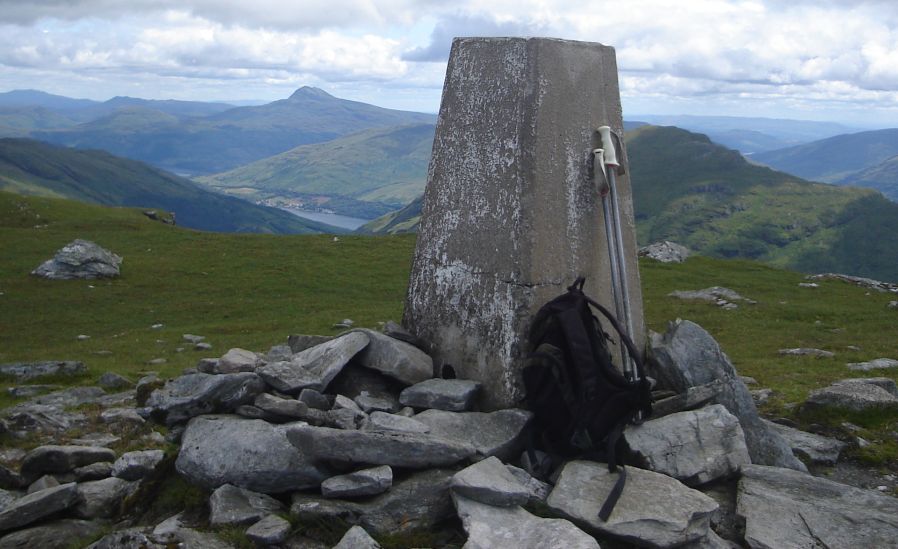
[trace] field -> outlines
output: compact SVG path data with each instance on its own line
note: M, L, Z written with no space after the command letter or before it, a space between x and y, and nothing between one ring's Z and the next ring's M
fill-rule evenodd
M88 376L67 383L88 384L108 370L136 379L148 370L172 377L205 356L219 356L233 346L262 352L296 333L336 334L335 323L350 317L356 325L377 328L379 322L400 319L414 244L414 235L382 237L342 236L285 236L205 233L167 226L144 217L139 210L106 208L46 198L26 198L0 192L0 363L45 360L81 360L90 368ZM867 291L841 282L823 282L815 289L798 287L805 275L745 261L726 261L696 257L679 266L643 260L640 264L648 328L663 332L668 321L678 318L693 320L707 329L720 343L741 374L751 376L776 393L765 411L807 423L823 421L835 428L847 419L865 428L861 435L874 443L855 456L875 465L898 465L898 414L834 415L826 418L803 416L798 406L810 391L842 378L857 377L845 364L882 357L898 358L898 340L895 329L898 312L886 307L897 296ZM121 278L99 281L45 281L28 273L74 238L90 239L124 257ZM726 311L704 302L686 302L666 296L673 290L694 290L716 285L728 287L757 302ZM835 358L821 359L779 356L779 348L814 347L836 352ZM205 336L214 349L199 353L181 337L187 333ZM13 380L0 378L0 408L17 402L5 390ZM895 371L868 374L898 377ZM161 358L165 364L147 364Z

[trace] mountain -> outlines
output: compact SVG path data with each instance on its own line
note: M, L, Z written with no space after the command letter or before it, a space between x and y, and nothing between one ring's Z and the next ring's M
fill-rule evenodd
M891 158L898 155L898 129L883 129L835 136L801 145L754 155L752 160L783 171L808 179L819 181L837 183L851 177L853 173L870 168Z
M359 228L356 232L363 234L397 234L412 233L416 232L419 224L422 211L423 201L423 195L419 195L417 198L399 210L392 212L373 220Z
M231 232L296 233L345 232L337 228L304 220L284 211L254 205L245 201L211 192L192 182L136 161L116 157L104 151L68 149L32 140L0 138L0 190L22 194L73 199L102 205L156 208L174 212L179 225L200 230Z
M376 215L389 211L408 203L423 192L435 128L434 124L415 124L411 125L368 130L317 144L300 146L281 154L258 161L225 173L197 178L197 181L223 192L231 191L248 198L258 198L304 196L344 197L363 202L385 205Z
M898 264L894 260L898 244L898 206L871 190L809 182L794 176L750 163L737 152L715 144L706 136L671 127L642 126L626 135L638 239L641 244L667 239L681 243L703 255L722 258L745 258L807 272L835 271L887 280L898 280ZM416 216L420 216L420 201L366 225L359 231L377 234L415 230Z
M41 107L49 110L60 111L75 111L94 106L99 104L99 102L85 99L77 99L51 94L36 90L15 90L8 92L0 93L0 107Z
M109 118L101 118L70 128L30 133L31 137L54 143L81 148L101 148L117 155L143 161L176 173L196 175L223 172L286 151L303 144L319 143L366 129L418 123L434 123L435 115L394 110L337 98L317 88L303 87L288 98L259 106L236 107L206 116L191 116L177 121L164 115L182 118L179 114L160 108L159 102L144 102L135 106L151 121L138 120L136 124L111 124ZM149 110L157 113L151 117Z
M888 198L894 202L898 202L898 154L882 162L848 175L835 182L840 185L850 185L871 188L879 191Z
M77 125L76 121L62 113L39 106L24 106L14 107L0 106L0 136L11 137L27 136L31 131L71 127Z
M716 143L738 150L744 154L752 154L787 147L853 131L854 129L838 123L750 117L675 115L636 115L635 118L653 125L678 127L707 135Z

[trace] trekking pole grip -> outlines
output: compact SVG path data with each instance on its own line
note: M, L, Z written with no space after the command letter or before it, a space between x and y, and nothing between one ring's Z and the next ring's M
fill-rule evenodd
M613 166L616 170L620 165L617 159L616 149L610 126L602 126L597 129L599 133L602 141L602 146L604 153L604 164L607 166Z

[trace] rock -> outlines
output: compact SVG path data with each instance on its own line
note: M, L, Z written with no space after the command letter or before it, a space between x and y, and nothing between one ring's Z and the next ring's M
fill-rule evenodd
M889 369L898 367L898 360L887 358L878 358L867 362L855 363L850 363L846 366L851 370L858 371L869 371L877 369Z
M156 375L158 374L152 373L140 378L137 382L135 388L135 399L138 406L145 406L147 401L151 395L153 391L163 388L166 383Z
M488 505L504 507L516 506L525 504L530 499L530 493L505 466L499 459L493 456L478 462L460 471L453 476L450 486L454 494Z
M358 355L357 360L360 365L375 370L406 384L411 385L433 377L433 362L430 356L412 345L392 338L372 330L358 329L352 333L364 333L370 340L369 345Z
M778 354L786 356L810 356L816 358L833 358L836 354L832 352L814 348L792 348L788 349L779 349Z
M677 481L665 475L631 467L627 468L627 483L607 523L598 518L599 510L613 487L619 473L610 473L606 464L582 461L573 461L566 464L547 501L549 507L588 531L613 537L642 546L659 547L673 547L700 540L709 534L711 516L718 508L717 502L702 493L684 486Z
M777 433L771 430L762 422L750 393L745 385L739 378L733 365L710 334L693 322L680 320L672 324L664 337L656 334L652 337L652 351L657 363L657 368L649 368L649 375L658 380L659 386L681 393L690 387L698 386L720 380L724 388L713 401L723 405L739 419L752 463L775 465L806 471L804 464L794 456L785 440Z
M845 409L857 412L878 408L888 408L893 409L898 408L898 398L887 390L877 385L865 383L837 383L825 388L812 391L804 405L809 408L834 408Z
M329 498L348 498L375 495L385 492L392 486L393 478L392 469L388 466L384 465L330 478L322 482L321 486L322 496Z
M397 396L406 385L377 371L358 365L353 361L344 367L340 374L333 380L328 390L332 394L341 395L350 400L364 394L372 397L390 399L398 402Z
M491 456L495 456L504 461L509 461L519 455L523 445L523 432L532 417L532 412L518 409L507 409L489 413L479 412L451 412L439 410L427 410L414 416L414 419L428 426L432 435L442 437L466 444L472 444L476 450L476 459L482 459Z
M80 412L66 412L63 405L44 405L27 402L2 411L6 416L4 423L7 431L11 432L15 436L26 436L30 433L48 434L53 435L67 432L75 428L85 426L88 422L87 416Z
M273 419L270 414L255 406L249 405L243 405L238 407L234 412L235 414L248 419L260 419L268 421Z
M477 450L472 445L439 437L429 434L386 431L364 431L335 429L323 427L301 426L293 426L287 432L287 437L291 443L306 455L314 459L327 460L360 464L387 465L396 467L423 468L451 465L473 456Z
M333 549L381 549L381 547L361 526L353 526L347 531L338 543Z
M121 437L111 435L103 433L87 433L81 437L68 441L73 445L85 446L102 447L106 448L121 441Z
M138 451L127 452L114 462L111 476L130 481L139 480L153 473L159 465L164 460L164 452L161 450L144 450Z
M322 392L340 372L348 362L369 344L369 339L364 333L353 332L297 353L290 361L273 362L259 369L258 373L273 388L288 393L296 393L305 388L311 388Z
M17 529L74 506L79 502L76 483L68 483L29 494L16 500L0 512L0 533L13 529Z
M434 378L418 383L403 390L399 398L400 404L417 408L424 408L437 409L456 412L470 411L481 385L475 381L455 379L444 379Z
M287 538L292 529L292 525L286 520L274 514L265 517L246 530L246 535L249 540L259 545L268 546L282 544Z
M664 263L682 263L689 257L690 251L685 246L669 241L664 241L655 243L639 248L637 253L641 257L646 257Z
M894 300L896 301L890 301L887 306L888 309L891 309L898 310L898 300Z
M300 393L298 399L299 401L305 403L310 408L321 410L330 410L333 404L330 398L316 390L309 388L305 388Z
M123 261L122 257L102 248L93 242L80 239L76 239L59 250L53 259L46 261L30 273L33 275L53 280L74 279L90 279L116 277L120 275L120 265Z
M206 342L199 342L201 343L196 343L194 346L194 350L199 351L208 351L213 349L213 347L210 343ZM218 366L217 361L215 364L216 368Z
M364 393L355 397L354 401L363 412L370 414L374 412L382 412L391 413L399 409L399 402L394 398L378 398Z
M182 439L181 449L175 464L177 471L189 480L206 488L213 489L225 484L229 484L255 491L266 493L279 493L315 487L330 475L326 469L313 463L305 452L299 450L288 442L285 434L295 424L273 425L261 420L249 420L227 415L200 416L190 421Z
M334 400L333 408L336 410L343 409L349 410L355 412L362 412L361 408L358 405L355 401L344 396L341 394L337 394Z
M772 389L764 388L765 389L751 390L750 393L757 407L758 406L761 406L767 403L774 393Z
M80 483L89 481L100 480L112 476L112 462L98 462L81 467L75 468L72 473L74 474L75 480Z
M61 386L57 385L43 384L32 384L28 385L25 385L7 388L7 394L14 398L28 398L60 388ZM4 432L0 429L0 435Z
M16 531L0 537L0 546L4 549L70 549L76 540L91 539L107 526L101 522L70 519L59 520Z
M898 284L887 283L867 278L847 275L834 273L826 273L822 274L811 275L805 278L812 280L838 280L864 288L874 290L880 292L898 292Z
M743 468L737 503L737 513L745 522L745 540L750 547L894 547L898 526L898 500L871 490L863 490L794 471L770 467L751 465Z
M716 398L720 395L723 390L723 382L718 379L713 382L694 387L688 387L685 392L670 397L655 401L652 405L652 418L659 418L672 413L693 409L704 405Z
M48 376L76 376L85 374L87 370L84 364L79 361L41 361L43 362L23 363L9 363L0 365L0 375L13 377L16 381L20 382Z
M309 407L304 403L294 399L287 399L279 398L267 393L262 393L255 398L254 406L270 414L291 420L304 419L309 415Z
M854 383L860 383L872 385L882 388L892 395L898 397L898 385L893 379L884 377L877 377L873 378L853 378L840 380L833 383L835 385Z
M113 518L120 515L123 501L136 491L139 483L126 480L119 478L111 477L106 479L79 483L76 488L80 502L74 509L75 516L84 519Z
M250 525L271 514L283 510L283 505L272 497L228 484L224 484L215 490L209 498L210 524L216 526Z
M623 435L626 446L635 457L638 466L671 476L690 486L700 485L722 477L729 477L736 473L742 465L751 463L742 430L737 419L722 405L717 404L693 411L680 412L657 419L652 419L640 425L627 427Z
M705 289L692 291L675 291L668 294L668 296L686 300L701 300L714 302L720 305L734 301L745 301L753 304L753 301L747 299L731 289L717 286L713 286Z
M129 389L133 387L135 383L133 383L125 377L113 372L106 372L99 378L98 383L101 387L108 389L116 390Z
M0 489L9 490L18 490L26 488L28 486L28 482L18 473L1 464L0 465Z
M31 494L35 492L49 488L55 487L60 485L56 478L50 475L44 475L33 482L29 485L26 491L26 494Z
M203 336L191 334L183 334L182 337L183 341L194 344L199 343L207 339Z
M474 548L501 548L512 547L520 549L599 549L599 544L595 539L578 528L568 520L560 519L541 518L531 514L519 506L507 507L495 507L454 493L453 499L457 512L468 535L468 539L465 547Z
M215 374L231 374L241 372L253 372L261 364L262 360L260 356L254 352L245 349L237 348L232 348L219 358Z
M146 420L138 414L134 408L112 408L100 412L100 419L102 423L107 424L126 425L139 426L145 424Z
M294 354L289 345L283 344L279 344L271 347L265 357L265 362L289 361L292 359Z
M804 288L819 288L819 284L813 283L799 283L798 286Z
M422 530L429 530L453 515L453 508L450 496L449 483L453 472L440 469L431 469L413 474L401 481L395 483L392 489L384 493L362 501L354 502L317 497L298 492L293 494L290 514L301 520L329 520L340 519L350 524L359 525L375 535L387 535Z
M156 543L149 537L145 528L130 528L123 530L113 531L87 547L87 549L121 549L125 548L154 549L167 549L167 544Z
M369 416L367 422L363 425L363 430L376 431L400 431L414 433L427 433L431 431L429 426L415 419L385 412L375 411Z
M245 372L232 374L215 375L198 373L179 377L166 383L164 387L153 392L145 405L151 409L150 416L156 421L169 426L186 421L195 416L217 412L225 412L234 410L240 405L252 403L257 395L264 391L265 385L261 378L254 373Z
M22 475L27 478L37 478L45 474L66 473L80 467L98 462L106 462L115 460L115 452L107 448L88 446L71 446L47 445L33 449L25 456L20 470Z
M788 441L795 454L804 458L815 464L834 465L838 460L842 450L848 445L835 439L803 431L788 426L764 420L768 426L776 431Z
M299 353L307 349L321 344L331 340L333 336L311 335L290 335L288 338L288 345L294 354Z
M544 503L550 493L552 486L533 477L526 470L507 464L505 466L510 473L527 489L529 495L528 502L532 504Z

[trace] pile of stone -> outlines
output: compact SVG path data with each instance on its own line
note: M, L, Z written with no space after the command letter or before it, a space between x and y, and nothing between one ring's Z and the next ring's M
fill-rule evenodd
M842 274L834 273L824 273L822 274L810 275L805 278L812 280L837 280L868 289L871 289L880 292L885 292L898 293L898 284L884 282L868 278Z
M596 516L620 473L599 462L576 460L561 465L547 484L518 466L531 413L520 409L477 412L480 384L466 380L436 378L430 357L414 345L375 331L355 329L336 337L297 336L263 354L235 348L216 359L202 359L195 370L167 382L148 375L125 397L92 391L80 401L99 403L105 415L145 418L168 427L169 439L181 443L173 466L179 475L210 492L208 520L179 514L138 527L120 514L164 461L161 450L116 453L89 444L39 447L22 458L19 472L0 469L0 547L40 539L44 547L56 547L52 539L70 540L116 526L92 547L142 546L159 549L179 542L188 546L229 547L223 540L196 527L240 527L257 546L301 546L306 542L283 517L288 514L302 523L345 521L353 526L336 547L379 547L374 538L422 530L434 532L459 519L471 547L598 547L603 541L649 547L756 547L823 543L830 546L887 545L898 535L898 502L894 498L812 477L792 450L814 463L835 463L844 444L761 420L746 387L709 333L689 321L677 321L665 335L653 334L654 378L676 396L657 402L655 418L625 430L622 443L629 478L618 504L606 522ZM37 398L46 403L62 398L55 393Z
M682 263L689 257L690 253L689 249L679 244L667 240L658 242L639 248L638 253L639 257L646 257L664 263Z

